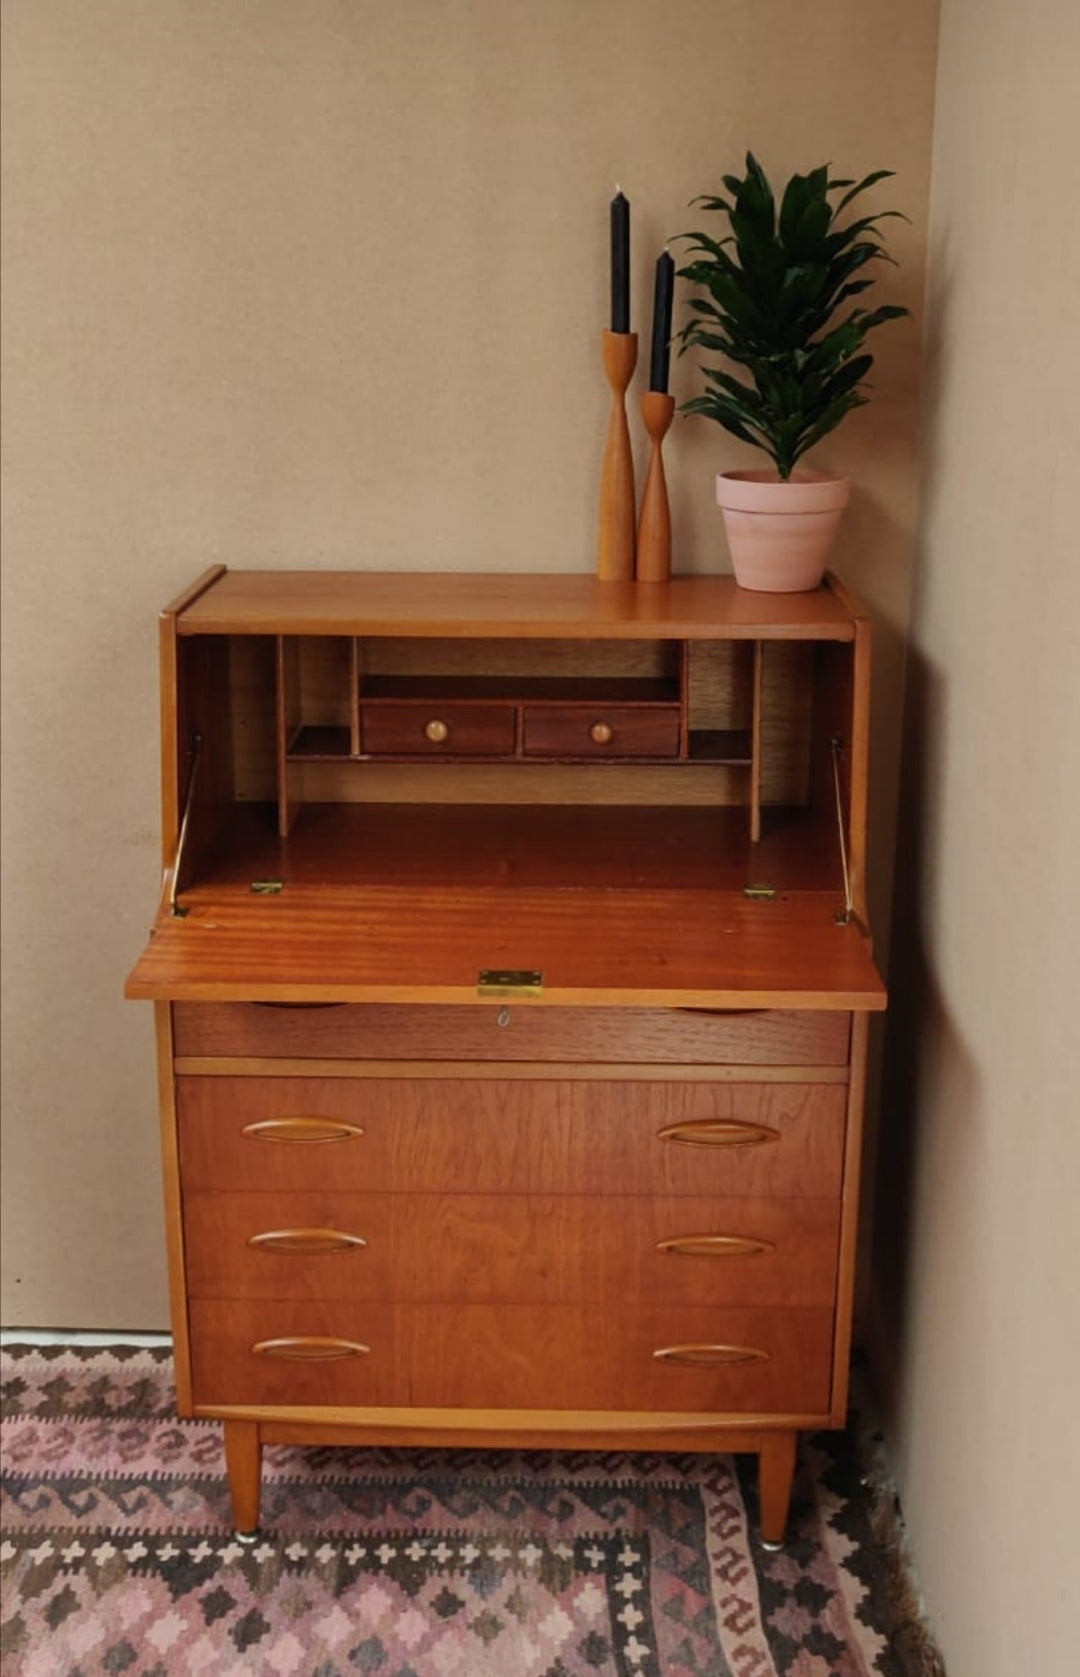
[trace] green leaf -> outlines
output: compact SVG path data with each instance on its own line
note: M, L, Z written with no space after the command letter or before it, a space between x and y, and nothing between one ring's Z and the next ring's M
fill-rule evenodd
M691 207L699 204L707 210L721 212L730 214L731 206L725 199L708 195L700 195L690 201Z
M680 411L684 413L700 413L716 421L732 434L755 447L763 447L762 437L747 425L737 411L722 408L718 402L706 397L693 399L681 405Z
M910 310L903 306L897 305L881 305L876 309L862 315L864 331L884 323L889 320L903 318L910 318Z
M783 194L780 207L778 229L782 239L787 238L791 229L802 214L806 202L805 177L796 175L791 178Z
M721 388L731 399L744 407L748 415L752 415L756 420L761 414L764 406L762 398L758 393L731 376L718 369L704 369L706 377Z
M876 224L884 219L909 219L897 211L885 211L873 216L863 218L832 234L828 242L831 249L837 251L845 248L859 238L867 234L871 239L884 243L884 235L878 231Z
M726 257L725 246L732 243L733 239L729 236L721 240L716 240L703 232L696 231L678 236L688 241L692 250L699 250L710 255L715 261L731 260Z
M835 212L838 216L850 201L882 179L892 178L895 172L890 170L879 170L871 173L866 176L849 190L836 206ZM848 183L834 183L847 185Z
M725 336L704 331L695 327L694 331L686 333L684 347L696 346L719 353L729 354L730 339ZM703 372L708 376L708 369L703 368Z
M829 408L818 422L800 437L796 458L801 457L838 426L848 413L858 407L866 405L866 398L855 394L851 394Z
M859 294L872 286L875 282L870 278L854 281L840 289L836 296L836 302L837 306L850 297Z

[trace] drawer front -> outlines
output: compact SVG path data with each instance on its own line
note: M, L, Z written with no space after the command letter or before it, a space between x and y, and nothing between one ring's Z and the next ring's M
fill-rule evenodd
M659 1303L830 1306L835 1286L839 1216L837 1201L819 1200L592 1197L535 1195L294 1193L188 1193L184 1205L189 1294L197 1298L444 1302L449 1309L466 1302L644 1305Z
M784 1413L824 1416L829 1409L833 1317L828 1309L716 1309L665 1304L624 1313L595 1307L463 1304L452 1309L436 1304L196 1301L190 1305L194 1398L196 1405L254 1404L704 1411L741 1414Z
M182 1178L186 1189L340 1189L396 1192L533 1193L835 1197L840 1191L847 1092L842 1085L781 1083L661 1083L524 1080L179 1077L177 1087Z
M371 1004L291 1005L248 1003L178 1003L173 1006L174 1047L178 1056L341 1058L424 1058L505 1061L553 1059L626 1063L845 1066L849 1052L850 1013L766 1010L712 1013L684 1009L551 1008L525 1004L460 1006Z
M569 707L553 705L526 705L523 714L523 752L528 757L601 759L650 758L675 758L679 751L679 712L674 708Z
M362 750L371 755L417 756L511 755L515 747L515 712L513 707L461 704L440 704L437 700L418 703L369 701L361 705Z

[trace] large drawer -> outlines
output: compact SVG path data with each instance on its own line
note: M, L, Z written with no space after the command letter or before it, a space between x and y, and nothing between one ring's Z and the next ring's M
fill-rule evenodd
M648 1410L825 1415L830 1405L832 1315L828 1309L724 1309L663 1305L624 1312L600 1307L464 1304L451 1309L439 1304L254 1302L194 1301L190 1304L194 1402L207 1407L241 1404Z
M190 1295L199 1298L444 1302L451 1308L463 1302L650 1304L665 1301L702 1304L831 1305L835 1285L839 1216L838 1202L824 1199L678 1198L468 1194L293 1193L188 1193L183 1204Z
M766 1010L712 1013L681 1009L551 1008L523 1004L462 1006L370 1004L307 1006L248 1003L176 1003L173 1008L174 1045L177 1056L267 1057L422 1058L504 1061L556 1060L631 1063L695 1063L749 1065L846 1065L849 1046L850 1014L843 1012Z
M186 1076L176 1079L182 1178L186 1189L344 1189L378 1192L427 1192L727 1195L834 1197L840 1192L847 1090L841 1084L646 1082L411 1078L387 1079Z

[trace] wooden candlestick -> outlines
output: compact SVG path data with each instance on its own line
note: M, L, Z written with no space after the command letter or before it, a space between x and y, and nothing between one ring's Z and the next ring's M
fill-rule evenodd
M647 390L642 397L642 416L652 444L641 506L637 537L636 573L638 582L657 582L669 580L671 571L671 528L669 504L662 454L662 442L672 422L675 404L671 394Z
M600 581L632 580L634 575L635 537L635 500L633 460L625 406L625 394L636 365L638 345L637 334L606 331L603 335L603 362L605 374L612 391L612 405L604 453L600 492L597 573Z

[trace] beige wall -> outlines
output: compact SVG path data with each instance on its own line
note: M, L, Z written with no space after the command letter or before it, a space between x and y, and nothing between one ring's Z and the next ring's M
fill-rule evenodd
M894 166L889 199L908 210L893 296L919 306L937 7L932 0L753 0L333 3L329 0L4 0L5 1202L4 1323L148 1328L165 1324L149 1013L118 995L156 896L155 610L205 564L589 569L604 396L595 349L606 306L605 205L617 177L634 200L636 325L648 331L647 273L660 238L689 224L685 203L752 145L777 174L827 157L853 171ZM890 1383L896 1461L929 1607L955 1677L1064 1677L1076 1483L1077 1067L1077 877L1080 567L1064 529L1064 492L1076 469L1076 222L1072 216L1077 13L1068 0L945 0L937 114L922 558L912 644L880 1226L879 1361ZM876 399L820 456L851 468L861 485L837 564L879 617L874 811L878 926L888 897L902 665L913 557L917 333L882 335ZM721 567L709 473L729 442L697 420L677 426L668 454L681 568Z
M1080 1279L1080 1064L1075 1006L1080 995L1080 678L1080 555L1066 496L1075 490L1080 436L1076 159L1080 149L1080 12L1066 0L944 0L934 147L922 538L912 637L880 1212L883 1364L891 1369L890 1437L904 1506L932 1619L952 1677L1064 1677L1076 1670L1075 1597L1076 1509L1080 1500L1078 1283Z
M205 564L589 570L605 402L598 352L607 301L605 214L615 178L634 204L634 315L647 333L649 272L662 238L691 224L687 203L752 146L778 175L829 158L850 170L896 167L901 269L888 293L916 305L922 280L935 3L910 5L898 34L892 4L826 0L808 17L780 0L697 0L676 10L655 0L421 3L260 0L11 0L5 17L5 637L5 985L5 1322L144 1328L164 1322L148 1010L122 1005L118 989L151 917L156 889L155 610ZM878 398L821 455L851 468L861 487L838 563L883 618L879 897L887 870L897 680L912 553L916 329L882 333ZM726 439L705 421L681 421L668 449L679 566L699 570L725 565L708 490Z
M883 293L917 307L922 288L936 0L896 7L885 0L822 0L809 11L778 0L400 1L351 0L9 0L5 5L6 409L6 1092L3 1322L14 1325L161 1326L165 1320L149 1010L120 1001L121 983L150 923L157 887L155 612L205 565L589 570L594 562L595 501L607 399L598 353L607 307L607 202L618 179L634 204L634 321L648 340L652 264L664 238L693 224L687 202L753 149L777 176L829 159L849 172L896 168L887 200L907 209ZM878 900L886 902L901 654L913 549L917 329L882 332L877 398L819 456L850 468L860 485L837 566L881 616ZM679 421L667 451L680 568L725 569L710 476L737 448L706 420ZM693 389L684 363L675 392Z

